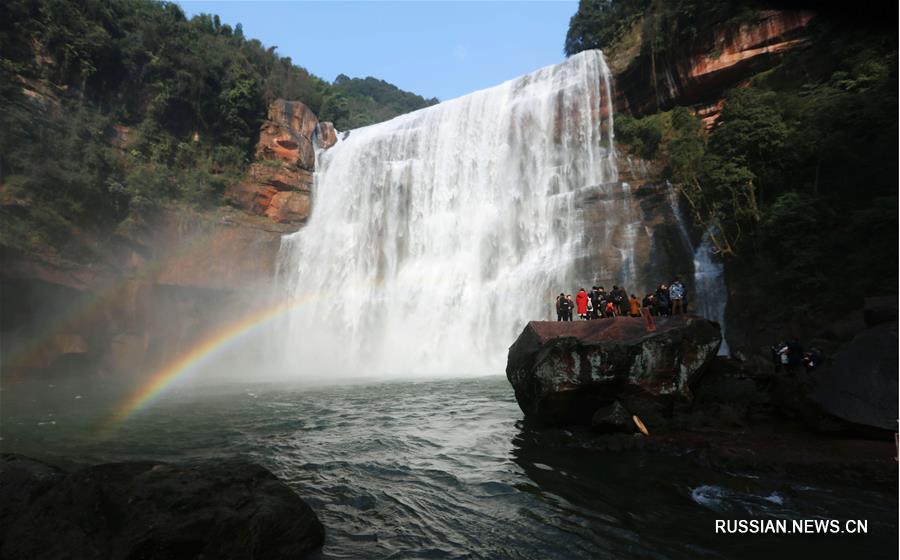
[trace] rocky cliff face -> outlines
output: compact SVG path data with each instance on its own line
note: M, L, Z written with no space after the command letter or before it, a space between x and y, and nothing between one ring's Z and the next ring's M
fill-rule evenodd
M693 291L693 255L692 242L679 213L675 211L672 187L659 179L661 171L659 163L638 158L618 146L618 188L583 189L576 197L576 206L584 210L585 241L592 251L581 258L578 269L595 274L576 280L592 285L604 285L608 290L613 284L623 285L641 297L659 283L678 277L687 283L689 291ZM614 263L626 261L620 270L598 267L597 263ZM610 228L610 213L627 224L621 228ZM630 254L622 255L623 248L627 248ZM600 269L606 274L596 275Z
M315 167L315 151L317 147L327 149L337 142L337 135L331 123L319 121L309 108L299 101L276 100L269 108L267 120L262 124L256 151L257 162L252 164L245 179L229 188L226 195L234 205L251 214L265 216L275 223L302 224L308 219L311 209L311 192Z
M303 103L278 100L270 107L267 121L262 125L256 151L258 161L251 165L243 181L231 187L226 194L236 209L225 207L202 212L179 207L167 207L137 233L112 239L89 261L78 262L0 248L0 295L3 311L0 324L3 375L19 376L42 372L67 372L76 366L88 373L111 375L133 374L160 366L187 349L211 329L269 303L258 287L272 283L281 236L297 230L309 218L316 147L328 148L338 140L331 123L321 123ZM118 126L109 143L122 150L128 149L129 130Z
M653 55L634 48L635 38L623 43L611 56L613 69L616 74L617 96L617 109L639 116L680 105L691 105L710 125L714 122L721 108L721 99L725 90L737 86L754 75L773 66L784 53L807 45L807 29L814 16L814 12L803 10L761 10L752 20L733 23L712 30L699 40L690 44L670 49L663 54ZM636 25L631 34L641 34L641 27Z

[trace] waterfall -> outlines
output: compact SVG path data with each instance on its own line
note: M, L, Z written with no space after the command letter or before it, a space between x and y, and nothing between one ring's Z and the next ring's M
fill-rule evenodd
M719 323L722 340L718 355L729 356L729 349L725 335L725 314L727 302L727 291L724 276L724 266L715 256L713 243L709 232L705 232L698 247L694 248L689 236L687 227L682 215L677 192L673 186L667 183L669 200L682 242L693 255L694 277L693 293L689 294L688 302L697 314Z
M725 315L727 300L727 293L725 281L723 264L715 257L713 244L709 232L705 232L699 245L694 253L694 276L695 292L692 303L697 313L702 316L719 323L722 337L722 343L718 353L722 356L729 356L729 349L725 335Z
M591 250L584 238L584 216L577 197L587 189L617 189L610 72L600 51L585 51L560 63L496 86L351 132L339 143L318 155L312 215L307 227L283 239L279 265L282 291L290 294L298 305L286 324L286 367L293 371L322 375L374 375L502 373L508 347L529 320L548 318L556 293L575 291L578 278L590 281L591 271L579 270ZM610 215L610 229L627 226L626 222Z

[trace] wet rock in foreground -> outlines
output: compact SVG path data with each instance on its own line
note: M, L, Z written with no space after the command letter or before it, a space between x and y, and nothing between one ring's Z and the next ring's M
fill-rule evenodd
M1 559L84 559L279 558L299 558L322 545L325 531L312 509L288 487L262 466L244 462L225 462L212 465L187 466L152 462L130 462L98 465L67 475L40 496L9 526L0 554Z
M60 469L21 455L4 453L0 458L0 547L2 547L6 534L16 519L28 509L30 505L65 477L65 473Z
M656 332L647 332L642 319L626 317L576 322L533 321L529 323L509 351L506 373L520 406L526 416L548 425L591 425L593 415L599 409L618 401L631 413L639 416L651 431L668 423L677 404L691 400L690 387L717 353L721 340L718 324L696 316L681 315L656 320Z

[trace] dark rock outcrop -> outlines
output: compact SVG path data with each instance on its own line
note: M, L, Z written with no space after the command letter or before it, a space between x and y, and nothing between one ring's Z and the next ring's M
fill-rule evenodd
M530 322L509 350L506 373L525 416L549 425L590 425L595 411L617 400L643 420L651 430L665 424L672 417L674 405L691 399L690 387L716 353L721 342L718 325L696 316L680 315L657 320L656 331L648 334L642 319L625 317L585 322Z
M0 457L0 548L3 544L7 533L15 520L20 516L41 496L65 477L65 473L57 468L24 456L4 453Z
M636 429L630 413L618 400L611 404L597 409L592 417L591 426L594 431L601 433L633 433Z
M866 298L864 303L863 316L866 326L873 327L885 323L898 321L898 296L883 296L877 297Z
M203 466L180 466L164 463L134 462L99 465L72 473L54 485L35 501L10 527L0 555L4 559L107 558L111 559L248 558L300 558L323 544L324 529L309 506L265 468L251 463L227 462Z
M814 371L811 376L812 386L809 398L820 406L822 410L830 415L852 424L874 428L896 431L898 414L898 323L894 321L877 325L860 333L847 345L840 350L826 367Z

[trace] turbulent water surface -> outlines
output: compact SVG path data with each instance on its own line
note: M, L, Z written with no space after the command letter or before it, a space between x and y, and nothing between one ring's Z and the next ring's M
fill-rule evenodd
M135 459L189 461L241 456L267 465L311 504L328 530L321 558L629 558L896 557L896 495L855 488L833 487L739 473L721 474L701 469L691 461L651 453L586 451L578 448L575 436L559 431L535 432L524 425L508 383L502 376L476 378L387 382L314 388L287 384L249 385L180 390L127 419L112 433L98 436L95 429L112 400L94 392L82 382L5 386L0 396L2 451L17 451L72 467L76 464ZM747 535L715 536L714 521L748 516L768 518L828 518L869 520L867 537Z

